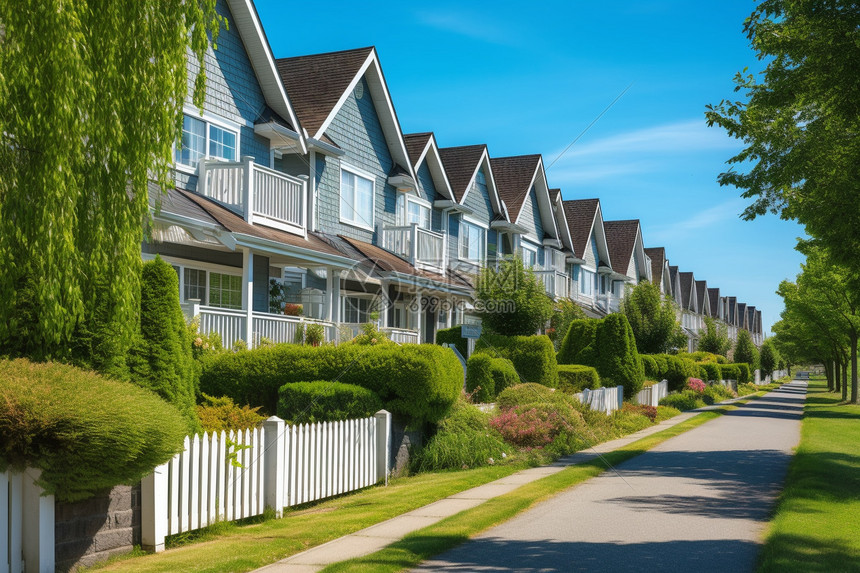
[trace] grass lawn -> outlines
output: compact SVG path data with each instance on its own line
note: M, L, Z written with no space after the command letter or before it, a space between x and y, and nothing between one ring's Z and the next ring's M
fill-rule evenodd
M638 455L673 437L718 417L736 406L727 406L720 409L701 413L681 423L639 440L605 455L600 459L567 468L558 473L524 485L514 491L490 500L474 508L445 519L438 523L409 534L399 541L375 553L359 558L334 564L324 569L325 573L362 572L393 572L416 566L421 562L456 546L482 531L506 521L519 513L548 498L605 471L607 462L614 466Z
M760 555L759 571L777 571L830 572L860 571L860 406L841 404L841 394L829 393L823 380L812 380L807 398L799 447L790 467L786 485L767 535L766 543Z

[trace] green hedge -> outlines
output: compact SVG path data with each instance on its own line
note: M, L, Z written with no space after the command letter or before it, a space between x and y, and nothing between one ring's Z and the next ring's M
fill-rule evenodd
M734 363L730 364L726 364L720 365L722 379L727 380L736 380L740 384L742 384L750 381L751 372L748 364L744 363Z
M493 401L499 392L508 387L519 383L519 377L513 364L510 360L503 358L497 358L485 353L476 353L467 361L466 388L467 392L474 393L473 401L487 403Z
M0 472L10 466L18 470L28 467L42 469L40 484L60 501L79 501L114 485L137 481L181 450L186 431L186 421L178 410L150 391L129 383L106 379L92 372L65 365L50 363L36 364L23 359L0 361Z
M703 377L702 380L709 381L716 381L722 379L721 373L721 369L720 365L714 362L715 363L704 363L700 365L701 370L703 370L706 377Z
M662 379L660 376L660 372L657 362L653 356L642 354L640 357L642 361L646 379L657 380Z
M561 391L569 393L580 393L584 388L592 389L600 388L600 380L596 369L592 367L583 365L576 365L558 364L559 383L558 387Z
M279 389L277 415L292 424L336 421L369 417L383 408L382 401L373 391L357 385L326 381L286 383Z
M752 382L752 378L751 369L750 365L746 363L735 363L739 370L739 374L737 379L739 384L747 383Z
M316 380L331 380L361 386L373 391L382 399L384 407L392 413L404 416L411 423L435 422L443 416L463 389L463 369L452 350L435 345L351 345L312 347L282 344L210 357L204 362L200 383L202 391L208 394L231 396L237 403L261 406L266 413L277 412L278 390L286 383Z
M636 395L642 388L645 376L643 366L637 351L634 334L625 315L616 313L609 315L603 319L597 331L595 342L598 353L597 370L603 380L610 386L617 385L624 385L624 396L629 399Z
M654 360L656 368L655 379L661 380L666 379L670 390L679 390L683 389L689 377L700 377L705 375L700 366L688 358L689 354L681 355L657 354L659 355L647 355Z
M483 334L476 344L476 352L486 353L492 356L506 358L512 362L520 379L525 382L534 382L550 387L556 387L558 382L557 363L555 350L551 340L546 335L522 336L505 336L490 334Z
M456 326L451 328L438 330L436 333L436 342L438 345L447 344L454 344L462 356L466 357L468 352L467 347L467 339L462 337L461 326Z
M521 405L538 402L543 403L552 403L563 402L566 396L563 392L559 392L540 384L532 383L523 383L511 387L498 394L496 401L498 408L503 410Z
M583 364L592 365L596 363L595 340L597 329L602 321L595 319L580 319L572 321L567 333L562 341L557 357L558 364Z

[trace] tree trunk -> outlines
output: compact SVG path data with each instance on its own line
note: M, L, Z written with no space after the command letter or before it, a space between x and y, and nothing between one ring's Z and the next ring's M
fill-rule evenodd
M834 361L834 379L835 383L834 388L834 392L838 392L841 390L840 367L840 363L838 359Z
M834 389L833 374L833 370L832 363L825 361L824 365L825 373L827 381L827 385L828 391L832 392Z
M842 394L842 400L847 402L848 398L848 369L849 361L847 360L841 365L842 377L842 382L841 386Z
M857 370L858 364L857 352L858 336L856 333L851 336L851 365L852 369L851 376L851 397L850 399L851 403L858 404L858 374Z

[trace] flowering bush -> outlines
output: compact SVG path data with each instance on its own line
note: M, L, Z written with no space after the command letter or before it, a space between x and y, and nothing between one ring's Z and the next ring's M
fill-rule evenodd
M625 402L622 409L624 411L633 413L643 415L650 419L652 423L656 421L657 415L657 408L653 406L645 405L633 404Z
M289 303L285 303L283 309L284 315L289 316L301 316L303 313L303 306L300 304Z
M706 386L704 382L700 379L696 378L689 378L687 385L688 389L698 393L704 393Z
M514 445L522 447L541 447L548 444L563 431L572 429L569 423L553 408L541 407L541 404L531 404L506 410L490 421L490 426L499 432L505 441Z

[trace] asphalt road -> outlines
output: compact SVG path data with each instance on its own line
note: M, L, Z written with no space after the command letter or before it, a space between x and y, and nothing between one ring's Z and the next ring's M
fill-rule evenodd
M800 423L807 384L795 382L668 441L616 467L619 474L610 471L574 487L462 545L423 564L415 571L569 572L575 571L752 572L768 519L783 484L791 456L800 438Z

